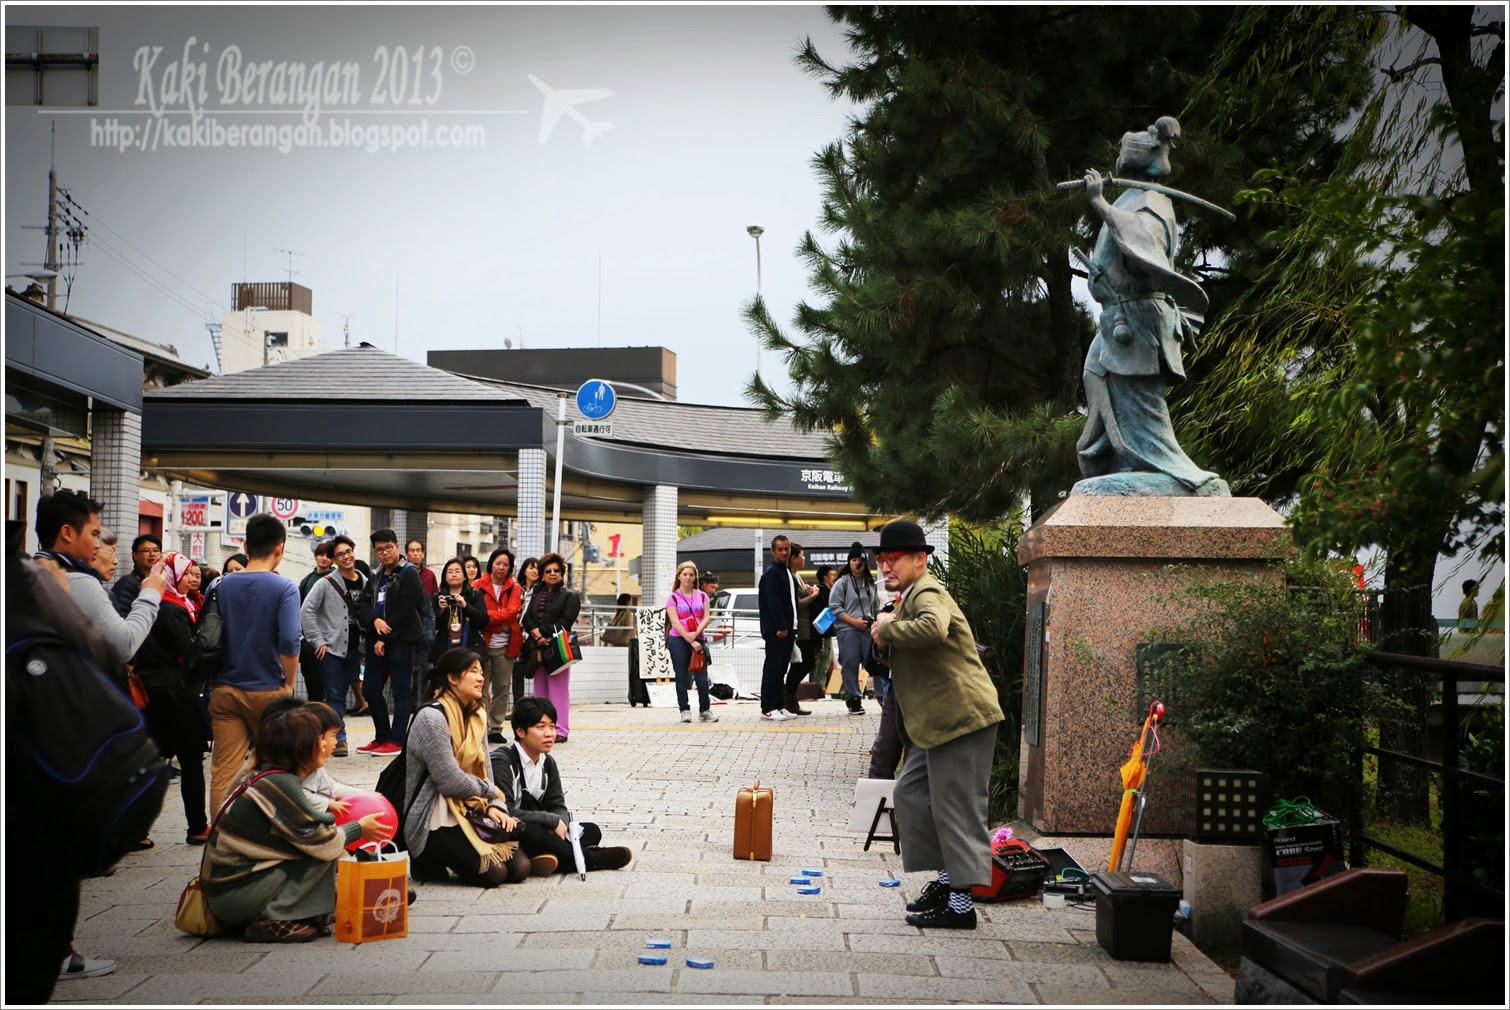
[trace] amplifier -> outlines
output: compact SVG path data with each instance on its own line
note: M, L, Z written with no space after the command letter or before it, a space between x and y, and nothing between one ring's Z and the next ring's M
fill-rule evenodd
M978 885L972 888L974 898L979 901L992 902L1035 896L1043 887L1051 868L1050 862L1025 842L1015 839L993 844L992 865L992 881L990 885Z

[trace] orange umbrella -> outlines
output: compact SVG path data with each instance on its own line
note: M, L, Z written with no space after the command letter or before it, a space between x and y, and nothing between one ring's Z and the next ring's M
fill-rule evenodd
M1148 759L1160 749L1156 725L1166 713L1161 701L1155 700L1151 705L1139 736L1130 750L1129 760L1121 766L1120 773L1124 789L1108 864L1108 872L1117 872L1121 864L1124 846L1132 823L1135 799L1137 803L1140 823L1143 804L1142 788L1146 778ZM1151 735L1152 741L1151 750L1147 742ZM1134 829L1134 849L1136 845L1136 829Z

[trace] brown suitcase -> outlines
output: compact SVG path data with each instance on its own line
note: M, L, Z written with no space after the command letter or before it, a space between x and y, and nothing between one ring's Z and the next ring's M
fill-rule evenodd
M736 801L733 854L735 859L744 859L769 861L772 857L772 833L774 794L772 789L760 787L758 778L753 787L741 787Z

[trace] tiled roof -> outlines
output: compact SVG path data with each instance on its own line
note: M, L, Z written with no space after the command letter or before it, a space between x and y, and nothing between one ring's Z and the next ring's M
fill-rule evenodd
M522 399L498 388L435 369L369 345L338 349L235 373L226 374L147 393L146 399L280 400L466 402L508 403Z

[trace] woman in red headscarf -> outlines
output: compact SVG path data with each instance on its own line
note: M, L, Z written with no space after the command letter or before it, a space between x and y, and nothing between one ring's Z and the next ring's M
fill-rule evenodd
M196 692L184 681L184 666L190 650L201 573L198 565L179 553L164 554L162 573L167 582L154 626L132 660L135 672L141 679L149 697L144 713L151 736L165 757L177 756L180 767L180 790L188 825L187 843L204 844L208 831L203 763L205 748L205 727ZM152 847L150 840L144 840L142 848Z

